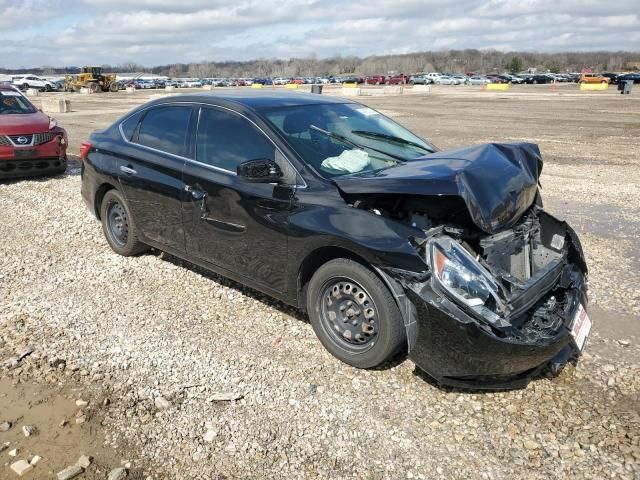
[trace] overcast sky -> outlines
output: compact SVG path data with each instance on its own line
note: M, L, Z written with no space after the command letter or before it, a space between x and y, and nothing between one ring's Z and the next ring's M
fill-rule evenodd
M441 49L487 48L549 52L575 50L640 50L640 5L638 0L490 0L478 1L456 0L362 0L355 2L331 0L0 0L0 67L8 68L137 62L147 66L180 62L234 60L315 55L320 57L398 53Z

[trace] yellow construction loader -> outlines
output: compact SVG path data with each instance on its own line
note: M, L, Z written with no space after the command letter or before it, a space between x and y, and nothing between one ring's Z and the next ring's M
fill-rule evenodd
M69 92L72 91L79 92L81 88L88 88L93 94L101 91L107 92L109 91L114 92L118 91L118 86L116 78L116 74L102 74L102 67L82 67L80 74L70 75L65 76L64 85L64 90Z

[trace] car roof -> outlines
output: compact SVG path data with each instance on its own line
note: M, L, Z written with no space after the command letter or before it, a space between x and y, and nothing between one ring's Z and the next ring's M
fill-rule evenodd
M151 103L167 103L168 101L185 102L195 102L214 105L219 104L235 104L239 106L255 110L260 110L278 107L290 107L307 105L326 104L333 104L356 103L344 98L292 91L281 91L275 90L259 91L214 92L207 92L166 97L159 99Z

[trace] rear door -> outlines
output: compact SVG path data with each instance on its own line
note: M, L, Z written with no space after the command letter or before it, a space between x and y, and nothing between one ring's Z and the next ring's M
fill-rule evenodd
M129 143L128 155L120 158L117 167L117 174L133 218L145 239L162 248L184 253L185 245L181 208L181 199L183 192L182 171L186 158L190 155L188 137L194 109L191 104L164 104L152 107L126 120L121 126L121 131Z
M225 108L203 106L200 110L196 143L196 161L185 163L184 182L191 195L185 199L183 207L186 228L186 245L188 254L279 292L286 291L287 239L288 219L291 202L286 187L265 183L251 183L236 175L236 167L243 161L268 158L282 164L283 171L287 169L286 160L279 152L272 141L246 117Z

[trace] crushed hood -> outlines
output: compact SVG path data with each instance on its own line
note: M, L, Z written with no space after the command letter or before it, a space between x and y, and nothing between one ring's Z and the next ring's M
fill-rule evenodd
M542 157L537 145L529 143L500 144L494 143L466 147L453 150L437 152L409 162L374 172L366 172L333 178L334 182L346 194L395 194L437 196L457 196L463 199L474 223L485 232L494 233L512 226L535 201L539 176L542 168Z

